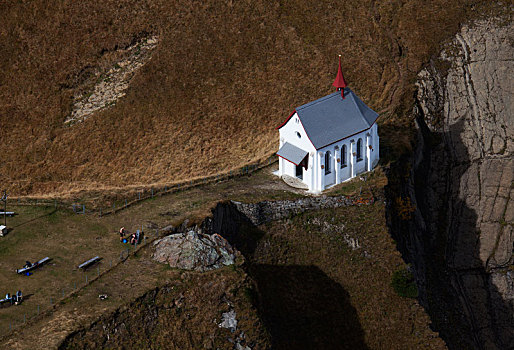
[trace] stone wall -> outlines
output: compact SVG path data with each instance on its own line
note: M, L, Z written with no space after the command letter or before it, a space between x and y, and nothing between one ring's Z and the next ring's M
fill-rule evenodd
M320 197L306 197L301 199L295 200L265 201L253 204L249 204L232 201L233 204L239 212L243 214L256 226L271 221L283 219L303 212L309 210L315 210L342 207L354 204L353 200L345 196L331 197L324 196Z
M265 201L257 203L244 203L233 201L220 202L212 211L212 216L205 219L202 223L200 228L202 232L210 234L217 233L223 236L231 245L236 247L246 258L251 257L259 241L265 234L257 227L269 221L284 219L296 215L309 210L314 210L334 208L352 205L365 205L373 203L372 199L352 198L344 196L331 197L325 196L319 197L306 197L294 200ZM358 241L352 242L349 237L349 244L353 249L358 246Z

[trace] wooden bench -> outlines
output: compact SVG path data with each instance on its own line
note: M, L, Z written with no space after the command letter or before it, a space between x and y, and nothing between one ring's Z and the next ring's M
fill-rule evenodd
M101 259L99 256L95 256L95 257L86 261L78 266L79 269L85 269L93 264L97 262Z
M48 257L46 257L36 262L30 266L21 268L22 269L18 269L15 271L19 274L22 274L29 271L34 269L49 261L51 259Z

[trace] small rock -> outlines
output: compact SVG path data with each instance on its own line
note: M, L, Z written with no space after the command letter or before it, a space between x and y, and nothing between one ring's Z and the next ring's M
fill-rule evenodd
M237 327L237 323L236 314L234 310L230 311L222 314L222 321L218 326L221 328L225 328L229 329L232 333L236 331Z

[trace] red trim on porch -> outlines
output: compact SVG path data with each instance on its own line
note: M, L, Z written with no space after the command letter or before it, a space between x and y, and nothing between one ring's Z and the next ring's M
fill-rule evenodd
M283 156L278 155L279 157L297 166L300 164L297 164L291 161L286 158L282 157Z
M297 164L277 154L279 157L297 166L303 166L307 171L308 163L308 158L309 154L307 152L307 154L302 160L299 164ZM307 160L305 163L304 160L307 159ZM303 163L305 164L302 164Z

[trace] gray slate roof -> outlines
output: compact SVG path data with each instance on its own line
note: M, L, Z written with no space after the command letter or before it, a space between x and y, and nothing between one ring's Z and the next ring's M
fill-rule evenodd
M316 149L319 149L330 144L355 134L370 128L378 117L378 114L365 105L349 88L345 88L345 98L343 101L340 90L295 109L307 134Z
M280 157L284 158L289 161L295 164L295 165L299 165L302 160L304 159L308 152L301 149L291 144L286 142L282 146L277 153Z

